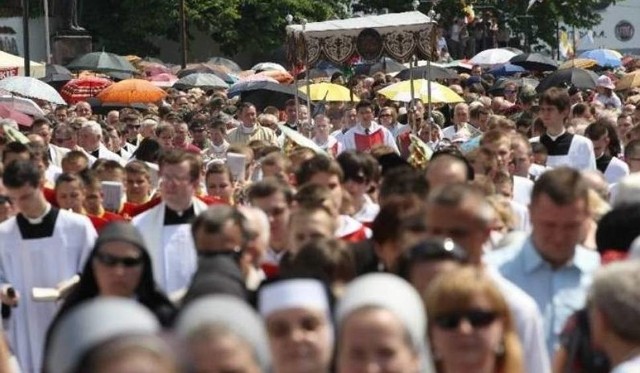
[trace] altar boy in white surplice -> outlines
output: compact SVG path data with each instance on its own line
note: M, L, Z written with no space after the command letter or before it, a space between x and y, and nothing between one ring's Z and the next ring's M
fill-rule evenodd
M44 179L37 166L29 160L16 160L8 164L3 175L3 181L10 199L20 213L0 224L0 298L5 305L13 306L9 319L5 320L6 332L11 350L17 356L22 372L40 372L45 335L50 323L57 312L59 305L55 302L35 302L32 297L32 288L55 288L60 282L68 280L80 272L96 238L96 233L89 219L85 216L56 208L47 202L42 191ZM10 288L13 288L15 296L11 296Z
M140 231L150 252L155 280L166 293L173 293L184 289L188 286L195 271L197 263L197 257L191 232L191 222L198 214L207 208L206 204L194 197L200 182L201 162L197 155L192 154L179 150L170 150L160 158L160 190L162 202L153 208L135 217L132 222Z

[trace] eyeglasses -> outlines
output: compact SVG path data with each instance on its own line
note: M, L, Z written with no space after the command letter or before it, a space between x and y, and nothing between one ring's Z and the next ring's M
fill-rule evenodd
M385 113L384 114L380 114L379 117L380 118L387 117L391 117L391 114Z
M443 329L451 330L459 328L460 323L463 319L468 321L473 328L484 328L490 326L498 317L497 312L476 309L463 312L454 312L440 315L436 317L434 321L437 326Z
M504 93L514 93L517 91L513 90L504 90Z
M5 195L0 195L0 205L3 204L7 203L11 204L11 198Z
M95 255L95 259L105 266L110 267L115 267L121 264L123 267L130 268L136 267L142 265L143 261L143 256L135 257L120 257L109 254L97 252Z

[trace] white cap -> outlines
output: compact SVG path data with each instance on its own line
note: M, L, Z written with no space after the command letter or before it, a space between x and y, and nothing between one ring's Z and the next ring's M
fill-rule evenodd
M342 298L336 308L336 321L340 329L348 316L354 312L364 307L371 306L379 307L388 311L395 315L402 324L409 335L413 346L421 354L422 364L422 372L435 372L427 340L427 321L426 314L421 297L418 293L408 282L397 276L385 273L374 273L355 278L346 288Z
M176 331L178 335L184 338L200 328L210 325L220 325L226 327L251 346L264 373L270 371L271 358L267 336L263 321L257 313L244 301L236 297L228 295L216 295L203 297L191 303L181 312L176 324Z
M262 287L258 295L258 308L259 312L263 317L267 317L273 313L282 310L298 308L313 309L326 312L329 312L329 302L326 289L320 281L312 279L291 279L276 282Z
M46 370L50 372L63 373L73 372L86 353L95 347L115 337L133 335L154 335L160 330L160 326L155 316L146 308L139 303L131 299L110 297L98 297L81 304L69 311L53 329L50 346L46 359Z

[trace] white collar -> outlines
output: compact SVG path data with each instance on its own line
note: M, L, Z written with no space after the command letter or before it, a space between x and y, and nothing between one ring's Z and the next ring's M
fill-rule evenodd
M240 127L241 132L244 134L251 134L257 130L257 124L255 124L251 127L247 127L243 124L241 124Z
M24 214L23 216L30 224L34 225L41 224L45 216L50 212L52 207L50 203L46 203L46 206L43 214L36 218L32 218L26 217Z
M555 141L561 136L565 134L566 130L565 131L564 127L560 133L560 134L554 136L549 134L550 133L546 133L548 137Z

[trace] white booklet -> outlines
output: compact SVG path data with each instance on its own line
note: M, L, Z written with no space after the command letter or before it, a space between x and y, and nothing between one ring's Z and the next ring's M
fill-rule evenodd
M80 281L80 275L76 275L72 277L57 284L55 288L42 288L36 287L32 288L32 297L34 301L39 302L48 302L57 301L66 295L70 289Z
M124 185L120 182L104 181L100 184L102 185L103 199L103 207L107 210L112 212L116 212L120 210L124 193Z

